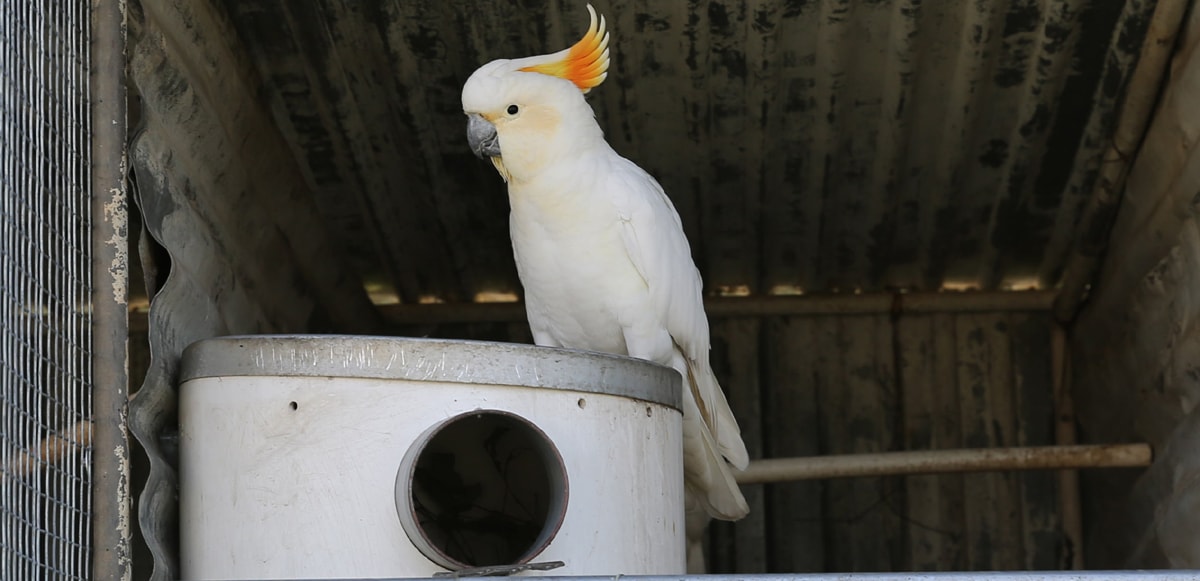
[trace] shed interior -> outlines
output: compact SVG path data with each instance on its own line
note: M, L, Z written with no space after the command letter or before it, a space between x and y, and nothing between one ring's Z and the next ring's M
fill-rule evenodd
M1148 442L1156 454L1151 468L895 476L746 485L751 516L711 527L708 562L713 573L1200 567L1200 415L1194 412L1200 393L1200 106L1200 13L1189 0L982 0L967 3L906 0L595 0L612 33L610 77L588 96L610 144L658 178L678 209L704 281L713 331L713 361L754 459L903 450ZM177 578L176 480L172 447L179 354L196 339L241 333L363 333L530 342L508 239L505 185L466 145L459 92L469 73L492 59L548 53L572 45L588 24L582 0L442 1L141 0L128 3L131 169L137 212L140 295L133 301L131 429L143 448L136 475L139 577Z

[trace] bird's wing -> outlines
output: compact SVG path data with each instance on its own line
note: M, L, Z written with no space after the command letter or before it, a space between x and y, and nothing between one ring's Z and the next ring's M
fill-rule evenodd
M663 318L669 334L686 361L685 387L690 389L704 421L722 455L738 468L744 468L748 459L738 426L709 364L710 335L708 321L703 307L702 280L694 264L680 218L669 198L654 178L632 162L618 157L619 161L613 172L618 180L608 193L619 214L622 240L631 261L647 285L654 311L665 314Z
M709 326L703 307L701 277L694 264L680 218L669 198L654 178L633 163L621 158L613 171L614 181L607 192L618 213L625 250L634 266L647 285L655 312L662 313L667 330L688 359L694 360L707 359L709 347Z

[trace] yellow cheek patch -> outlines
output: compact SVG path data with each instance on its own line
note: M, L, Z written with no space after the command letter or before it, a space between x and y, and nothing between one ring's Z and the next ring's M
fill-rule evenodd
M590 15L590 27L581 40L565 51L560 52L561 58L553 62L526 67L519 70L527 72L534 72L558 77L571 81L584 93L599 85L605 80L609 66L608 37L604 16L598 17L594 8L588 3L587 8Z
M525 131L535 132L547 137L551 136L555 134L561 121L561 115L553 107L541 106L529 107L521 113L525 121Z

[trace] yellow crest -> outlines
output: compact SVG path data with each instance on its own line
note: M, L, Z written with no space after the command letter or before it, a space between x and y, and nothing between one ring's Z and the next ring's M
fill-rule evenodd
M552 62L524 67L520 71L542 73L571 81L584 93L601 84L606 78L609 65L608 38L604 16L598 16L594 8L588 3L587 8L590 15L590 26L583 38L571 47L552 56L557 58Z

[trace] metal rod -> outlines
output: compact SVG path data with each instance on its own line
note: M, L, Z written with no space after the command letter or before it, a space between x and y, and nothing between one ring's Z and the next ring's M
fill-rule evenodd
M89 79L91 152L92 292L92 348L94 423L92 463L93 525L92 578L123 581L131 578L131 534L130 453L127 427L128 403L128 265L125 172L127 165L125 67L125 3L120 0L90 2L90 68Z
M905 313L1035 311L1044 311L1049 309L1056 295L1054 291L980 291L964 292L866 293L862 294L778 296L722 297L705 299L706 313L714 318L785 316ZM513 322L525 320L524 303L508 303L404 304L382 305L378 308L390 323L396 325L454 323Z
M751 462L746 471L737 475L738 483L749 484L805 480L896 475L1077 468L1145 467L1153 460L1149 444L1124 444L1119 445L1090 445L891 452L757 460Z
M1072 321L1088 293L1088 289L1108 241L1130 168L1143 139L1158 98L1175 45L1175 41L1190 3L1185 0L1160 0L1155 8L1135 67L1132 73L1111 142L1105 152L1093 190L1084 207L1077 230L1078 234L1064 268L1059 296L1053 307L1054 318L1063 322Z
M1070 391L1070 368L1067 353L1067 341L1066 332L1062 325L1053 324L1051 350L1052 385L1055 410L1055 444L1062 446L1076 445L1077 438L1073 397ZM1071 544L1069 552L1071 568L1077 570L1083 569L1083 532L1080 482L1078 470L1062 470L1058 472L1059 506L1063 532Z

